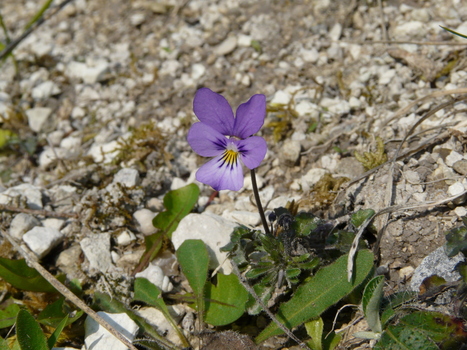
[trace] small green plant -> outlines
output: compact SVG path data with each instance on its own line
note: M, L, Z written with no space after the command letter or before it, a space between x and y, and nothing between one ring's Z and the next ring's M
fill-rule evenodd
M168 192L164 197L163 203L166 210L154 217L153 224L159 231L154 234L145 237L145 241L146 249L138 265L134 271L134 274L143 270L155 257L159 252L163 246L171 237L173 233L182 219L191 212L198 200L199 194L199 187L195 184L190 184L179 189Z
M364 166L367 171L383 164L387 161L387 155L384 148L384 142L381 137L376 137L376 152L365 152L362 154L358 152L355 152L355 158Z
M332 228L324 221L309 213L302 212L292 215L297 209L292 205L290 211L284 208L275 209L273 214L277 219L273 232L269 235L243 226L235 228L230 243L221 250L229 252L233 262L239 267L263 304L271 299L273 293L280 293L289 300L281 304L276 318L288 328L296 327L318 317L330 307L336 304L364 281L373 270L373 254L366 250L358 251L356 262L359 271L352 281L348 283L346 275L347 256L342 254L339 249L324 251L325 243L329 238L337 241L342 237L350 234L349 245L353 237L351 232L340 230L334 235L330 235ZM280 334L284 331L272 322L256 339L257 344L272 336ZM250 297L247 310L250 315L255 315L262 311L262 305L258 300ZM335 261L336 255L342 255ZM330 343L325 348L330 350Z
M371 331L356 332L354 336L367 339L374 339L379 340L373 349L389 349L394 350L417 349L458 349L467 339L467 332L461 320L455 317L438 312L430 311L425 311L421 305L417 303L417 292L400 292L387 297L383 297L384 276L375 276L365 287L362 300L362 309Z
M16 335L6 339L0 338L0 349L4 350L15 349L27 350L32 349L49 350L58 342L60 334L64 331L65 327L77 321L83 314L82 310L74 311L63 298L56 299L57 292L36 270L27 266L24 260L11 260L2 258L0 262L0 277L25 293L31 298L31 302L27 303L23 300L19 301L15 297L16 293L7 289L11 295L6 302L8 306L0 311L0 329L15 327ZM41 299L39 292L49 295L48 301ZM37 314L36 319L31 313ZM41 312L36 308L43 308ZM27 310L29 305L31 309Z

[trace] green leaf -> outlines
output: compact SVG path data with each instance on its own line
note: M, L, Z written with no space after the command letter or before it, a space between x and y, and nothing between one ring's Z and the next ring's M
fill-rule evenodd
M9 304L4 310L0 310L0 329L2 328L11 327L15 323L17 315L20 309L20 308L17 304L13 303Z
M357 228L365 222L368 218L372 217L375 213L376 212L372 209L362 209L351 215L351 224L355 227Z
M168 312L167 307L162 297L161 290L151 282L145 278L136 278L134 285L134 300L142 301L147 304L155 307L163 312Z
M380 332L374 333L376 332L364 331L360 331L353 334L353 336L357 338L372 340L377 340L381 338L381 334Z
M0 337L0 350L10 350L10 348L9 348L7 340L4 339Z
M301 272L301 269L297 268L288 268L286 271L286 277L290 279L294 278L299 276Z
M20 310L17 317L16 324L16 331L18 340L21 350L49 350L46 338L40 327L31 314L25 310Z
M351 282L347 282L347 255L342 256L331 265L321 268L309 281L298 288L292 298L287 302L282 304L276 316L286 327L290 329L304 323L311 319L319 317L326 309L335 304L351 292L365 280L373 269L373 254L367 250L362 250L357 252L354 277ZM256 337L256 342L259 343L275 335L284 333L275 323L271 323Z
M449 32L453 34L461 37L467 39L467 36L463 34L457 32L453 30L446 27L440 25L440 27Z
M467 249L467 228L464 224L464 226L457 227L452 229L447 232L445 237L446 239L445 248L446 254L450 257L457 255L461 251L465 253Z
M69 314L72 311L65 302L65 298L61 298L56 301L46 306L43 311L39 313L37 317L37 321L42 324L55 328L58 327L65 317L67 318L67 325L73 323L83 315L82 309L74 313L73 317L69 318Z
M0 150L6 146L11 140L13 140L17 139L17 135L13 132L11 130L5 129L0 129Z
M29 267L26 263L24 259L18 260L12 260L4 258L0 258L0 277L2 278L16 288L36 292L56 292L55 288L34 269Z
M365 317L371 330L376 333L381 333L382 329L379 312L380 312L381 301L383 296L384 276L377 276L370 280L365 287L363 294L362 301L362 306Z
M145 246L146 248L144 253L140 260L140 261L134 273L140 272L146 267L147 267L152 260L156 257L163 245L164 237L164 232L159 232L145 237Z
M309 321L310 322L305 323L305 328L307 332L307 333L311 338L312 339L307 342L307 344L312 350L322 350L322 337L323 333L324 325L323 321L321 317L317 318L317 319Z
M418 294L417 292L404 291L402 292L398 292L388 296L383 299L383 311L381 315L381 323L385 326L396 314L395 309L408 302L412 301L417 298Z
M390 325L383 333L380 340L376 345L374 349L383 350L391 350L408 349L413 350L424 349L433 350L441 348L444 349L459 349L467 338L467 334L464 329L463 323L460 320L438 312L418 311L402 317L397 325Z
M162 313L166 319L177 333L186 346L188 342L178 327L176 322L171 315L162 297L162 293L160 289L148 280L145 278L136 278L134 286L134 300L142 301L147 304L153 306L162 312Z
M267 267L253 268L250 270L246 272L245 277L248 279L253 279L265 274L266 273L272 268L269 266Z
M226 275L222 274L217 274L217 287L208 281L206 288L206 311L205 322L215 326L220 326L229 324L233 322L243 315L249 294L241 284L235 274Z
M67 314L58 324L56 328L47 341L48 346L51 350L53 348L57 341L60 335L63 330L67 325L69 321L69 317Z
M294 222L293 222L292 226L298 236L307 236L318 227L322 220L318 217L310 213L302 212L297 214L294 218Z
M265 285L258 283L253 286L254 291L263 302L266 305L269 299L270 299L275 288L276 287L272 285ZM261 306L255 299L252 295L249 295L249 299L246 305L247 311L249 315L255 315L259 314L262 310Z
M137 315L131 310L127 309L126 305L116 299L109 296L100 292L96 292L94 295L94 303L102 310L111 313L126 313L131 319L137 323L140 328L144 330L144 333L146 333L153 337L158 343L162 344L164 348L171 349L176 349L176 345L175 345L165 337L157 332L154 326L149 324L144 318ZM183 334L179 330L179 335L184 347L189 347L189 344Z
M18 339L17 337L13 344L11 350L21 350L18 340Z
M28 23L25 27L25 30L29 29L32 25L40 19L45 11L49 8L53 1L54 0L46 0L44 4L34 16Z
M201 240L188 239L184 241L178 249L176 253L178 261L184 274L187 278L190 285L193 290L195 295L202 295L204 287L206 283L209 263L209 255L205 243Z
M153 220L153 225L157 228L161 230L170 238L173 232L177 227L182 218L191 212L199 197L199 187L195 184L190 184L188 185L176 190L170 191L165 195L163 201L166 211L159 213Z

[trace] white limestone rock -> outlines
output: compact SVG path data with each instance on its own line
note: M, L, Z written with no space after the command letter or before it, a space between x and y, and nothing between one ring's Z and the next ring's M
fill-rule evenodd
M182 346L180 338L176 332L162 312L152 307L143 307L138 310L135 310L135 312L138 316L142 317L160 333L158 334L164 334L164 337L173 343ZM176 322L180 322L183 314L187 311L177 305L171 306L167 306L169 312Z
M157 215L157 214L148 209L141 209L139 210L138 210L133 213L133 217L136 222L137 227L140 232L147 236L152 234L156 232L156 229L152 223L153 218Z
M254 227L260 224L261 220L259 215L257 212L241 211L224 211L222 215L222 217L228 220L244 225Z
M320 168L311 168L301 179L301 183L303 191L307 191L313 187L321 178L323 176L327 173L329 173L330 172L326 169Z
M117 339L98 323L88 316L85 321L85 344L87 350L128 350L127 346ZM127 338L130 342L134 340L139 329L136 323L125 313L111 314L99 311L98 314L119 332Z
M23 235L34 227L41 225L40 221L31 215L24 213L18 213L11 222L9 230L10 235L17 239L21 239Z
M230 263L227 259L227 253L220 251L220 248L230 242L230 236L234 228L238 225L219 216L208 212L200 214L190 214L183 218L172 235L172 239L175 249L178 249L183 242L188 239L201 239L207 246L210 257L210 269L216 269L222 263L222 269L224 274L230 274L232 269Z
M114 177L113 182L115 183L119 183L124 186L130 188L137 186L140 182L140 178L139 173L136 169L126 168L122 168L124 169L119 170L115 176Z
M37 100L43 99L47 99L53 96L57 95L61 93L61 91L57 84L52 81L48 80L46 81L45 81L33 88L32 93L32 97Z
M135 277L139 279L139 277L148 279L152 283L159 288L164 292L168 292L172 290L173 286L168 277L164 275L163 270L158 266L153 264L149 264L149 266L144 270L136 274Z
M453 282L461 278L460 274L455 268L457 264L465 260L465 258L461 252L455 256L450 258L447 256L443 246L437 249L424 258L419 266L414 271L410 284L410 289L414 291L418 292L420 286L424 279L433 275L437 275L443 278L448 282Z
M126 246L130 244L137 239L136 238L136 237L133 232L132 232L128 230L123 230L116 238L116 243L121 246Z
M237 38L234 36L230 36L227 38L214 49L215 54L219 56L223 56L228 54L234 51L237 46Z
M93 144L87 154L90 155L96 163L108 163L112 161L117 156L120 151L121 147L117 141L112 141L107 143L101 144Z
M300 156L301 146L300 142L296 140L288 139L286 140L285 140L282 146L281 151L279 154L279 158L281 162L285 165L289 167L293 167L297 162Z
M44 132L51 131L54 126L54 119L52 115L52 109L47 107L36 107L26 111L26 115L28 119L28 124L32 131L37 132Z
M110 68L109 63L103 60L98 61L100 62L95 62L92 66L85 63L73 61L70 62L67 67L67 71L68 75L74 78L78 78L82 79L84 83L89 84L93 84L101 81L104 79Z
M40 258L45 256L56 246L62 241L63 237L62 233L56 229L48 227L44 227L36 226L23 235L23 240L34 253Z
M101 272L105 273L113 269L113 266L110 251L110 234L106 233L102 233L98 234L92 234L92 237L87 237L83 239L80 243L81 248L85 256L89 262L91 269L96 269Z
M8 205L14 197L20 196L26 198L27 204L30 209L38 210L43 209L42 194L39 188L30 184L25 183L17 186L12 187L0 193L0 204Z

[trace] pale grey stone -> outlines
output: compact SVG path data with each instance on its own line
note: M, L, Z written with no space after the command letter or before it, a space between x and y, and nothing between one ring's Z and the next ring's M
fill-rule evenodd
M61 93L61 91L57 84L49 80L43 82L32 89L32 97L37 100L42 99L47 99L51 97L52 96L57 95Z
M62 233L56 229L53 228L36 226L27 232L22 236L23 240L34 253L40 258L44 257L46 255L57 245L62 241L63 237Z
M252 190L253 189L252 180L251 182L251 177L248 173L248 175L246 175L244 180L244 184L243 188L248 190ZM258 189L262 189L262 186L263 188L265 182L263 177L256 174L256 181Z
M96 163L108 163L112 161L119 154L121 146L117 141L112 141L107 143L101 144L93 144L87 154L90 155Z
M67 68L67 72L71 77L78 78L82 79L85 84L91 84L99 82L103 80L109 71L110 67L106 61L102 60L97 62L93 66L89 66L85 63L73 61L69 63Z
M47 107L36 107L26 111L26 115L28 119L28 123L30 128L35 132L44 132L51 131L54 126L54 119L52 115L52 109Z
M9 232L11 236L17 239L21 239L24 234L31 229L36 226L40 226L41 225L40 221L31 215L24 213L20 213L15 216L10 225Z
M445 164L450 167L453 167L454 164L459 161L464 159L464 156L461 154L455 151L451 151L449 155L447 156L445 160Z
M329 171L325 169L319 168L312 168L302 177L301 182L302 188L305 192L306 191L313 187L321 178L323 176L327 173L329 173Z
M116 238L116 243L121 246L126 246L136 240L136 237L131 231L125 230L119 234Z
M329 38L334 41L338 41L341 36L342 32L342 26L340 23L336 23L331 29L329 32Z
M133 213L133 217L136 222L138 230L145 235L150 235L156 232L156 229L152 223L153 218L155 217L156 213L155 213L148 209L142 209L138 210Z
M49 147L45 147L43 151L41 153L39 157L39 166L43 169L45 169L56 164L58 160L62 160L68 158L69 151L60 147L55 147L53 148Z
M458 161L453 164L453 169L460 174L465 175L467 175L467 160L465 159L463 159Z
M163 334L166 339L177 345L182 346L180 338L172 326L162 312L153 307L143 307L138 310L133 310L138 316L142 317L161 334ZM177 305L172 306L168 305L167 307L169 312L174 319L178 322L181 320L182 315L189 311Z
M214 49L215 54L219 56L227 55L228 54L234 51L237 46L237 38L234 36L230 36L227 38Z
M66 221L64 219L56 218L47 218L43 220L42 219L42 224L45 228L46 227L52 228L57 230L61 230L65 224Z
M231 274L231 265L227 258L227 253L220 251L220 248L230 242L230 236L234 228L238 225L217 215L207 212L200 214L190 214L183 218L172 235L172 239L175 249L178 249L183 242L188 239L201 239L207 246L210 257L210 268L215 269L222 263L222 269L225 274Z
M462 183L458 182L457 182L452 185L448 187L448 192L450 196L455 196L460 194L464 192L465 190L465 189Z
M132 15L131 15L130 19L130 23L134 26L139 26L145 22L146 18L145 14L141 12L139 12Z
M193 80L197 80L201 78L205 74L206 70L206 68L203 64L199 63L196 63L192 65L191 77Z
M418 292L421 284L425 278L435 275L443 278L448 282L453 282L459 280L461 277L459 273L455 268L457 264L465 260L465 258L462 253L460 253L453 257L449 258L445 252L444 246L440 247L424 258L420 265L414 271L410 284L410 289Z
M122 168L124 169L119 170L115 176L114 177L113 182L122 184L124 186L129 188L137 186L140 182L140 178L139 173L136 169L126 168Z
M159 288L164 292L168 292L172 290L173 286L167 276L165 276L162 270L159 266L153 264L149 264L149 266L144 270L136 274L135 277L138 278L140 277L148 279L152 283Z
M89 262L91 269L96 269L101 272L105 273L113 269L113 267L110 252L110 234L106 233L101 233L99 234L90 234L93 236L84 238L80 243L81 248L85 256Z
M85 344L87 350L128 350L127 346L125 345L111 334L102 326L90 317L87 317L85 321ZM134 340L139 329L138 325L125 313L111 314L100 311L97 313L120 333L127 338L130 342Z
M294 140L289 139L285 140L282 146L281 151L279 154L279 158L284 165L291 167L295 165L296 165L300 156L301 146L300 142L295 140Z
M241 211L235 211L231 212L229 211L225 211L222 215L222 217L226 218L228 220L239 223L240 224L249 226L254 227L260 224L261 220L259 215L257 212Z
M27 204L30 209L43 209L42 198L42 194L39 188L33 185L25 183L8 189L0 193L0 204L4 204L6 205L10 204L12 199L19 196L26 198Z

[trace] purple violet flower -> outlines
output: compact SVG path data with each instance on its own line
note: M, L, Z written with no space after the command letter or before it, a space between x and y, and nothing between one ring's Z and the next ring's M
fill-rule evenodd
M200 121L192 125L187 136L187 141L196 153L205 157L215 157L199 168L195 178L200 182L211 186L216 190L230 190L237 191L242 188L244 181L242 164L251 169L258 167L266 155L267 149L266 141L261 137L252 135L259 131L263 124L266 112L266 99L264 95L260 94L253 95L248 102L242 104L238 107L235 118L229 103L224 97L207 88L200 88L195 95L193 105L194 112Z

